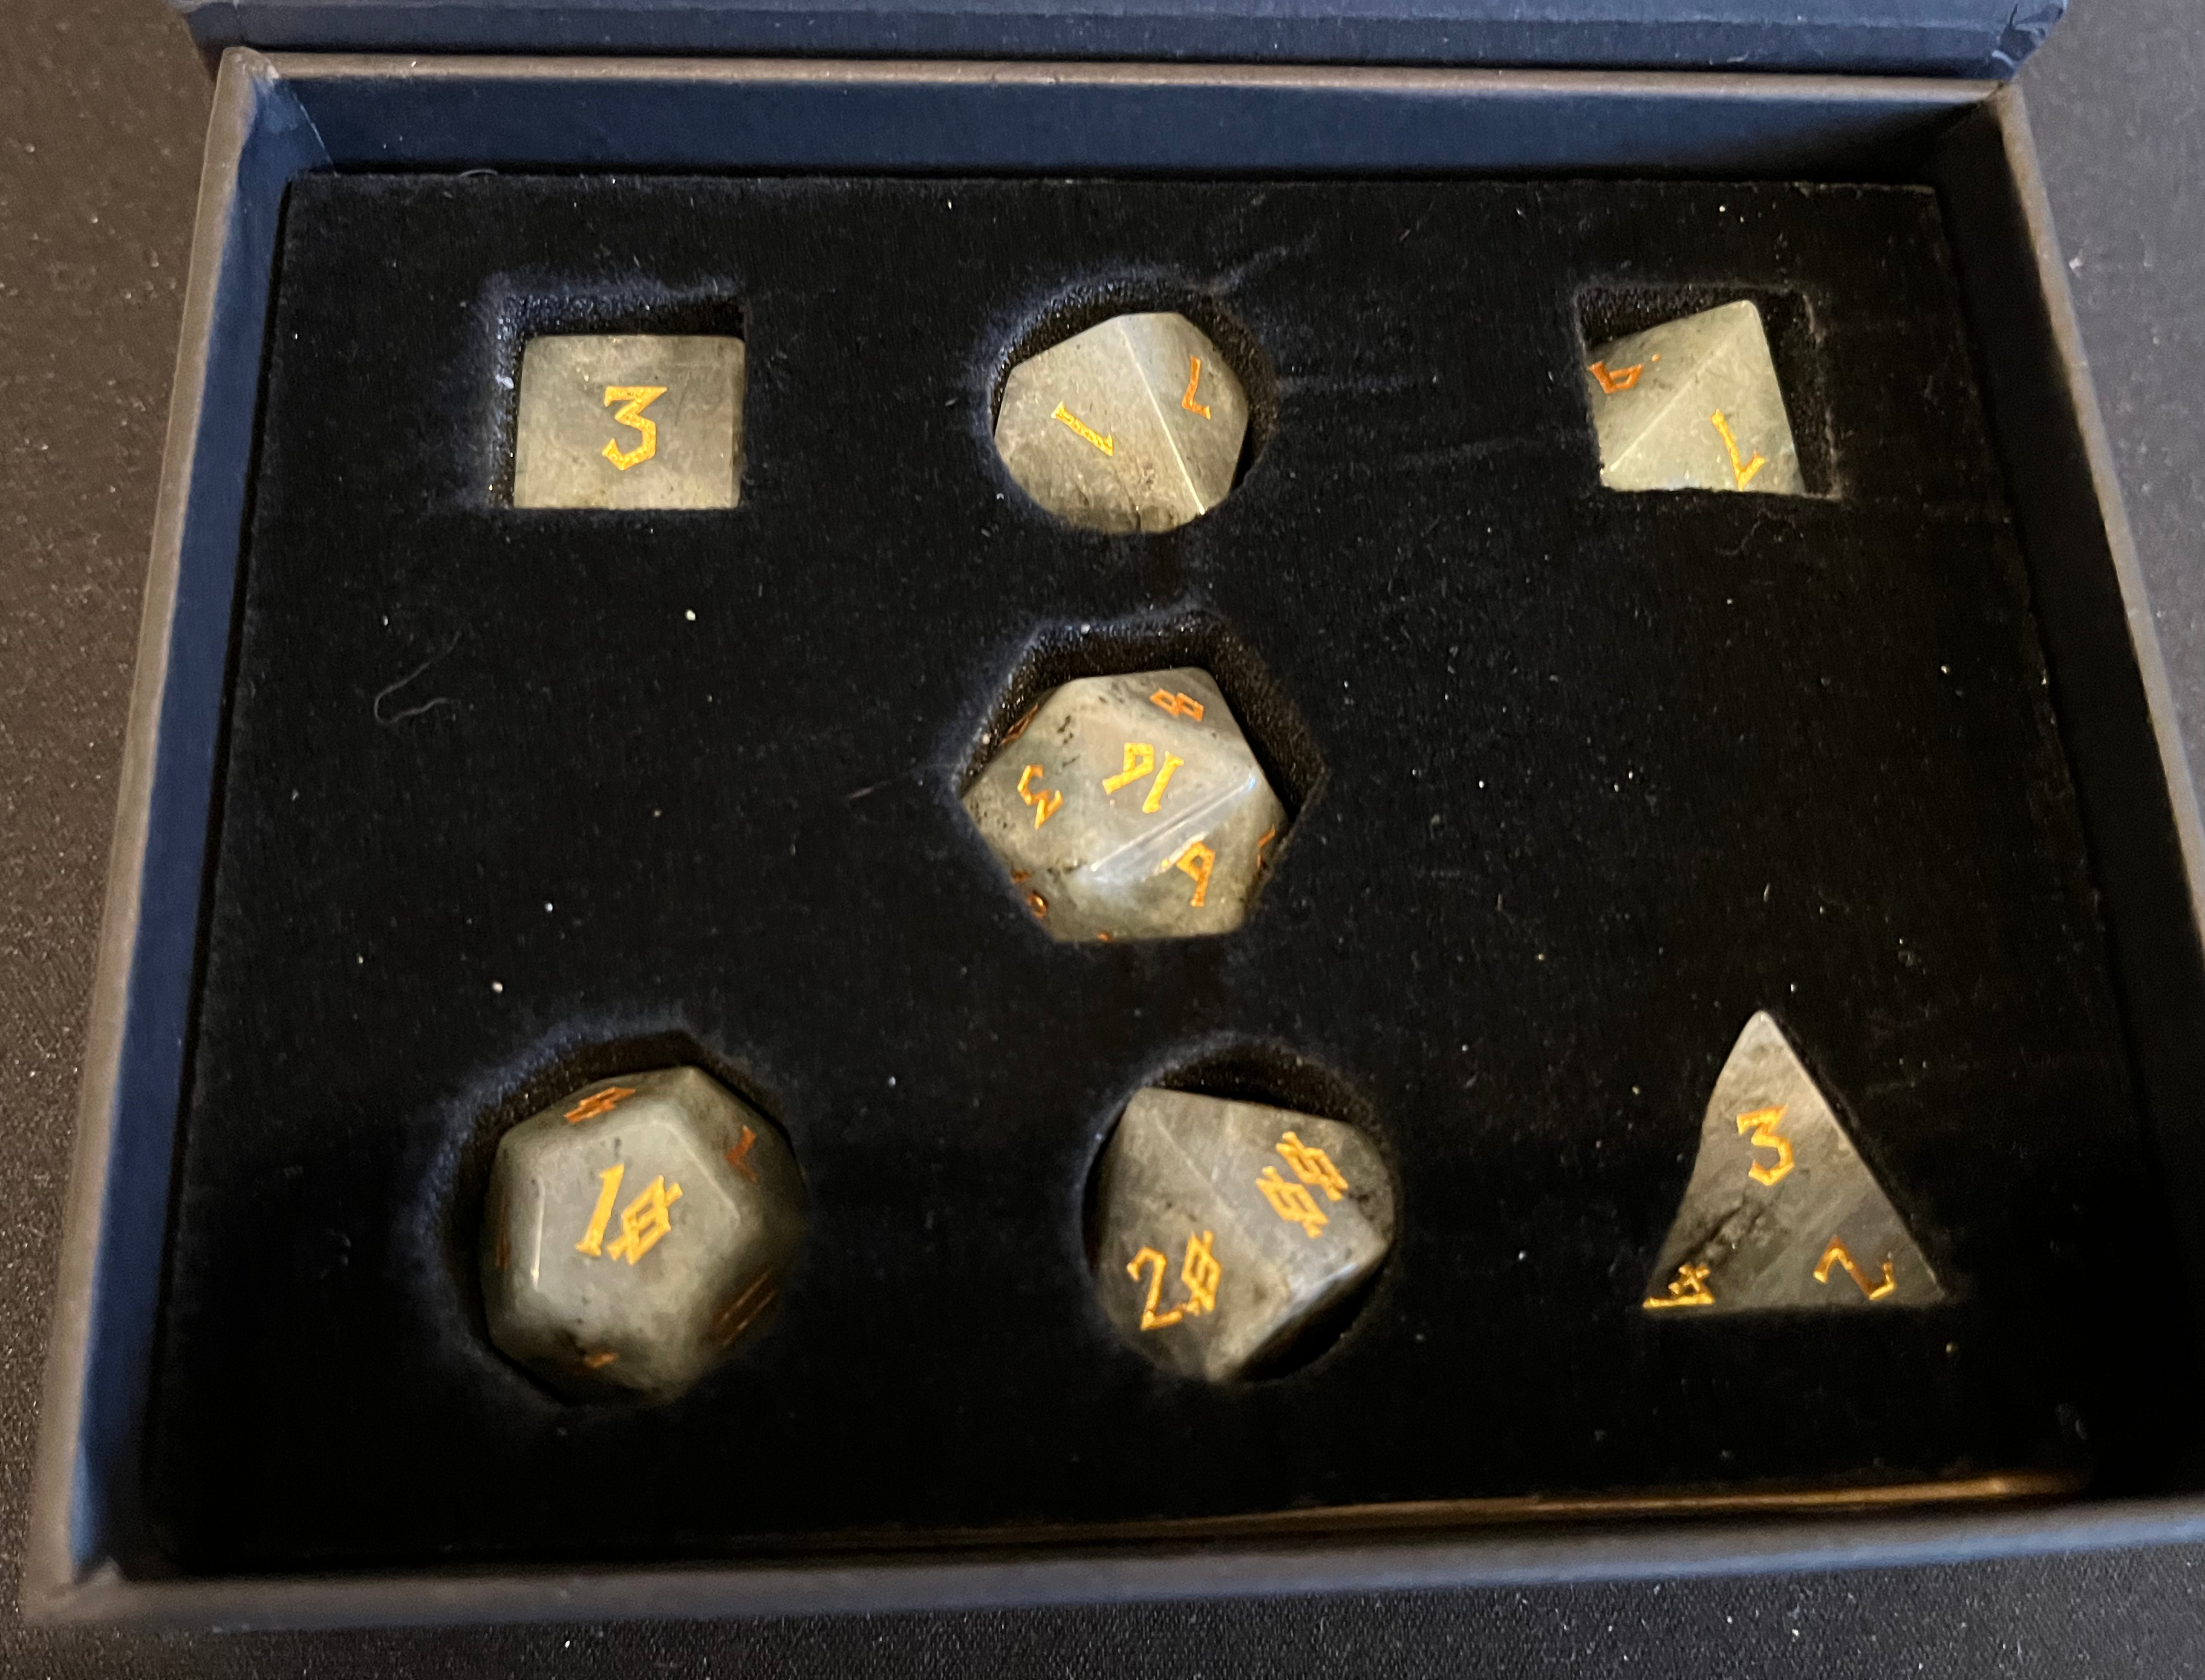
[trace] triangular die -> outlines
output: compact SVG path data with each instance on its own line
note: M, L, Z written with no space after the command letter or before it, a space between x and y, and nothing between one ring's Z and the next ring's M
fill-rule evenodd
M1746 1024L1716 1080L1702 1122L1699 1156L1645 1292L1643 1310L1686 1316L1781 1310L1846 1311L1932 1304L1946 1298L1943 1286L1826 1099L1771 1016L1762 1011Z

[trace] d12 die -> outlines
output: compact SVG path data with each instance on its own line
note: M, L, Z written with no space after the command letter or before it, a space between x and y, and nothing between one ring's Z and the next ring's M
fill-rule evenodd
M1013 478L1036 502L1074 525L1111 532L1169 531L1203 514L1230 493L1247 430L1248 404L1239 383L1209 338L1178 313L1142 313L1114 317L1015 365L1006 378L995 428L996 448Z
M1602 484L1620 491L1697 489L1783 495L1806 494L1781 389L1757 306L1743 300L1667 323L1594 347L1584 374L1598 440Z
M1158 1363L1186 1374L1220 1381L1258 1370L1352 1292L1381 1263L1394 1235L1394 1190L1377 1149L1352 1126L1265 1105L1148 1088L1129 1103L1099 1167L1097 1285L1104 1313L1130 1343Z
M806 1218L801 1176L785 1143L764 1119L698 1068L675 1067L594 1082L515 1126L500 1141L489 1190L480 1261L488 1319L495 1345L562 1392L575 1398L672 1398L688 1388L742 1338L761 1327L801 1240Z
M1075 680L1054 690L1013 730L964 796L966 810L1046 930L1061 940L1156 938L1223 933L1240 924L1286 814L1214 681L1203 670L1182 668Z

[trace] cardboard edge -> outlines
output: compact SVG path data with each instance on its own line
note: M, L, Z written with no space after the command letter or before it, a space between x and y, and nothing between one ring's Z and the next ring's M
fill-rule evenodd
M233 305L241 252L235 249L241 157L274 105L312 134L278 72L262 55L240 50L224 59L210 114L151 546L86 1028L74 1150L42 1391L39 1430L19 1596L27 1621L62 1614L75 1593L84 1564L106 1551L110 1516L88 1468L86 1393L96 1350L92 1333L113 1196L118 1117L147 878L152 827L191 503L201 460L202 430L217 315ZM269 262L259 263L264 293Z
M1563 65L1614 69L1723 64L1827 74L2009 75L2043 42L2066 0L1946 0L1863 10L1817 0L1757 15L1751 3L1651 9L1567 1L1528 9L1489 0L1459 0L1439 11L1410 3L1370 3L1343 11L1294 4L1224 15L1180 0L1061 4L910 0L886 12L861 0L667 0L643 6L611 0L447 0L431 7L412 0L171 0L205 56L239 45L268 50L466 52L612 50L632 54L985 56L1000 59L1132 58L1288 62Z
M70 1623L241 1632L294 1630L989 1610L1820 1572L1972 1562L2205 1540L2205 1514L2193 1504L2157 1501L2088 1514L2059 1506L1971 1519L1964 1529L1936 1518L1596 1527L1318 1545L1154 1546L1134 1550L1012 1553L889 1562L454 1572L134 1583L109 1568L86 1580L51 1619Z
M2178 710L2156 631L2144 576L2129 521L2114 454L2095 388L2022 89L2008 85L1989 102L2034 243L2037 276L2100 505L2106 514L2106 533L2139 672L2152 718L2189 887L2192 925L2205 945L2205 816L2181 731Z

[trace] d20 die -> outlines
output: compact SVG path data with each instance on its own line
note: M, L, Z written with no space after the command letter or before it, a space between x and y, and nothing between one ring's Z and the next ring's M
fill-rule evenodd
M1221 502L1231 490L1247 428L1248 404L1239 381L1211 341L1187 319L1174 312L1115 316L1015 365L1006 378L995 429L996 448L1013 478L1037 502L1074 525L1108 532L1162 531L1186 524Z
M1389 1248L1394 1230L1393 1183L1377 1149L1351 1125L1269 1106L1152 1088L1139 1091L1128 1106L1099 1164L1097 1286L1105 1315L1131 1344L1158 1363L1186 1375L1221 1381L1262 1368L1372 1274Z
M1797 496L1806 492L1780 388L1758 307L1744 300L1594 347L1584 375L1599 445L1602 484L1618 490L1709 490Z
M657 509L733 508L740 498L746 347L739 338L703 335L595 335L537 336L524 346L520 381L513 495L514 507Z
M761 1328L802 1238L805 1220L802 1179L786 1143L764 1118L698 1068L675 1067L594 1082L515 1126L501 1139L493 1167L484 1227L481 1267L490 1336L502 1351L568 1397L667 1400L682 1393L745 1336Z
M1009 734L963 797L968 812L1046 930L1061 940L1159 938L1222 933L1240 924L1286 814L1215 684L1203 670L1181 668L1074 680L1051 692Z

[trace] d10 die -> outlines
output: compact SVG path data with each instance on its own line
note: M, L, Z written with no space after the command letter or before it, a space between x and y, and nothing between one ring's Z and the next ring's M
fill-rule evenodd
M574 1398L671 1398L686 1390L744 1336L761 1327L805 1231L804 1190L788 1147L764 1119L698 1068L676 1067L595 1082L515 1126L500 1141L489 1191L481 1258L488 1320L495 1345L561 1392Z
M576 335L538 336L524 346L519 389L513 499L520 508L722 508L737 505L742 467L745 345L737 337L703 335Z
M1075 680L1053 691L1013 730L964 796L966 810L1044 928L1060 940L1173 937L1227 932L1243 921L1262 869L1285 822L1285 812L1213 680L1203 670L1182 668Z
M1211 341L1186 318L1174 312L1116 316L1015 365L1005 382L995 431L996 448L1015 481L1037 502L1073 524L1108 532L1164 531L1186 523L1221 502L1231 490L1247 428L1248 407L1243 389Z
M1106 1150L1099 1171L1098 1290L1105 1315L1135 1347L1168 1369L1212 1380L1233 1379L1271 1361L1373 1273L1389 1248L1394 1228L1393 1184L1377 1149L1354 1128L1331 1120L1257 1104L1150 1088L1134 1096Z
M1757 306L1741 300L1595 347L1584 373L1598 440L1602 484L1620 491L1695 489L1786 495L1806 494L1780 387Z

